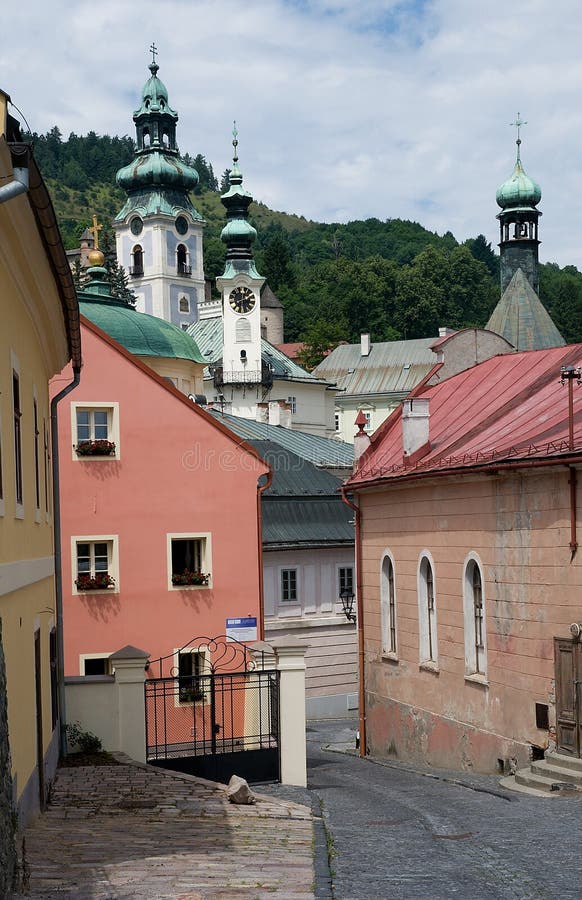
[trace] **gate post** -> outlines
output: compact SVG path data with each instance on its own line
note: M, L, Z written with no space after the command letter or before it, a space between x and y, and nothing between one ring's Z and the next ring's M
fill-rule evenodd
M115 682L117 690L118 708L118 748L137 762L146 762L145 701L144 683L145 679L145 666L149 656L147 652L129 645L110 655L109 659L115 670Z
M276 654L276 667L280 674L280 783L302 786L307 785L305 689L305 655L307 647L298 643L293 643L288 639L275 639L270 642Z

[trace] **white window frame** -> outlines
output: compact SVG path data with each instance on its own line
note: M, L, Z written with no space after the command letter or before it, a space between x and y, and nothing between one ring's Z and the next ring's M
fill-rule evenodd
M341 431L341 412L335 410L334 415L334 422L335 432L338 433Z
M297 413L297 397L295 396L290 396L287 398L287 402L289 405L291 414L294 415Z
M37 388L33 383L33 414L32 418L33 436L33 455L34 477L35 507L35 522L40 525L41 521L41 462L44 462L44 458L41 454L40 445L40 440L41 436L44 438L40 429L40 420Z
M487 638L486 615L485 582L482 563L479 557L475 552L471 551L464 560L463 567L463 602L464 624L465 676L466 680L487 683ZM481 582L482 632L483 647L478 651L476 644L475 613L473 583L473 567L478 569Z
M185 533L167 533L167 576L168 590L172 591L197 590L209 590L212 586L213 582L212 559L212 536L210 532L189 532ZM188 540L201 541L201 571L211 576L207 585L173 585L172 580L173 571L172 566L172 544L173 540Z
M364 427L364 432L368 432L372 430L372 415L371 411L363 411L364 416L366 421Z
M438 638L437 615L437 590L434 560L429 550L423 550L419 557L417 573L417 588L419 623L419 663L421 667L438 671ZM433 598L433 613L429 624L428 605L428 586L426 574L423 570L424 560L430 565L432 576Z
M24 501L26 490L24 471L23 444L22 433L22 424L19 430L19 443L22 489L22 500L18 501L17 497L18 493L17 486L17 469L16 436L14 424L15 420L13 381L14 376L18 378L19 392L20 415L23 415L22 379L19 359L12 350L10 356L11 363L10 382L11 414L12 426L11 430L12 440L12 452L14 464L14 496L15 508L14 517L21 520L24 519Z
M299 568L291 566L280 566L278 572L278 601L280 605L287 607L293 604L299 605ZM291 599L283 599L283 572L295 572L295 598Z
M336 579L337 591L336 598L340 598L342 589L341 584L341 571L344 570L351 569L352 573L352 585L351 589L355 596L356 592L355 573L355 568L354 564L346 563L338 563L336 566Z
M396 571L394 557L390 550L385 549L381 559L380 570L380 600L381 622L381 651L383 656L393 660L398 660L398 645ZM390 590L389 570L386 562L392 566L392 597ZM391 610L393 614L394 647L392 647L391 633L392 629L392 621Z
M71 537L71 563L72 585L72 594L76 596L94 595L107 596L120 593L119 564L119 540L118 535L75 535ZM108 573L114 580L114 585L109 589L78 590L75 582L78 577L77 566L77 546L81 543L108 543Z
M113 651L101 653L87 653L79 654L79 675L87 677L93 677L91 676L85 676L85 661L95 659L108 659ZM114 669L109 660L107 667L108 671L104 675L114 675ZM103 676L94 676L98 678Z
M202 660L202 670L205 675L211 675L211 664L209 648L205 645L191 648L186 647L174 649L173 653L174 657L174 667L175 677L179 678L179 657L182 655L200 656ZM174 707L181 708L202 705L209 700L210 693L210 678L204 684L202 696L189 700L180 700L180 686L178 681L178 688L175 693L174 698Z
M120 451L119 402L100 401L91 401L87 402L73 401L71 406L72 459L76 461L93 462L100 462L120 459ZM108 415L107 423L108 427L108 440L115 444L115 451L112 455L96 456L77 455L76 448L78 442L77 431L77 410L82 411L86 410L90 412L99 411L106 411Z

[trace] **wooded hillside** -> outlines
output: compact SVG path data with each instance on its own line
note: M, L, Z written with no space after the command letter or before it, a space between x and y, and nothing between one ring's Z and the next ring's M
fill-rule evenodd
M296 215L273 211L258 201L251 206L252 221L259 233L255 248L257 266L285 306L286 341L305 340L313 349L312 362L318 359L323 348L343 340L356 343L362 331L369 331L375 341L436 335L439 326L483 326L499 297L498 257L482 234L460 244L450 232L440 236L413 222L396 219L355 221L346 224L313 222ZM115 172L132 159L134 146L132 138L100 136L92 132L85 136L70 135L66 141L56 126L46 134L29 136L35 147L35 155L51 192L67 249L75 248L94 212L104 224L111 221L124 203L124 195L115 185ZM582 274L573 266L560 267L552 263L540 266L540 296L567 342L582 341ZM197 169L201 180L192 201L205 220L205 274L213 278L222 273L225 251L219 235L225 220L219 194L228 172L218 180L203 154L182 157Z

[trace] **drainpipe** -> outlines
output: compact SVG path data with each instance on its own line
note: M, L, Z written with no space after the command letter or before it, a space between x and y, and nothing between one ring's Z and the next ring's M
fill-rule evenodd
M19 195L28 191L29 183L29 177L28 168L13 168L14 180L0 187L0 205Z
M257 533L258 555L259 598L259 619L258 640L265 641L264 605L264 586L263 563L262 524L262 494L272 485L273 475L271 468L267 473L267 479L264 485L257 485Z
M364 649L364 627L363 594L362 559L361 542L360 517L360 508L347 497L344 485L341 485L341 494L343 502L354 511L355 517L356 576L357 625L358 643L359 704L359 726L360 738L359 747L360 757L365 757L367 748L364 669L365 660Z
M64 675L63 599L62 588L62 554L60 500L59 456L58 437L58 422L57 409L58 403L80 383L80 366L73 366L73 381L51 400L51 443L53 487L53 515L55 567L56 616L57 640L57 678L59 699L60 739L60 750L61 756L65 756L67 751L66 732L66 717Z

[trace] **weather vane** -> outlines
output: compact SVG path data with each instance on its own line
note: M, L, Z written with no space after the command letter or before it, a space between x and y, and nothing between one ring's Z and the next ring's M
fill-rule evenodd
M153 41L150 47L150 51L152 54L152 63L156 65L156 55L158 51L154 42L153 44Z

